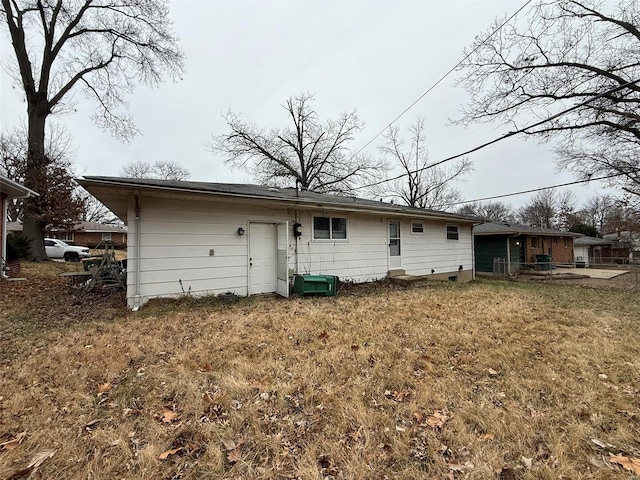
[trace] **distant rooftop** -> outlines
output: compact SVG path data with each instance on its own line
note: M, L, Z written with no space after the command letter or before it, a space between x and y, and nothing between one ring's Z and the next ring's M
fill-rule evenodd
M502 222L489 222L475 226L473 230L474 235L493 235L497 234L514 235L518 234L548 236L558 236L581 237L581 234L553 229L544 229L516 223Z

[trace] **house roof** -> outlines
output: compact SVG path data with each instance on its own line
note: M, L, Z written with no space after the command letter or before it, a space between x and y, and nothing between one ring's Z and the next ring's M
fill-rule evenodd
M488 222L483 224L475 226L473 230L474 235L519 235L517 234L532 236L551 236L574 237L581 237L582 234L551 229L544 229L515 223L499 222Z
M302 208L323 208L341 211L358 211L372 213L380 213L455 221L461 223L477 223L482 220L475 217L425 209L416 208L354 197L305 191L299 191L294 188L279 188L248 184L212 183L202 182L93 176L88 176L76 181L109 208L120 218L126 221L126 198L134 193L134 191L178 196L189 195L203 195L213 198L239 200L247 202L258 201L263 204Z
M597 238L586 236L578 238L574 239L574 245L579 246L605 245L609 245L613 242L607 239Z
M115 225L111 224L103 224L96 222L81 221L74 225L71 230L76 231L74 232L100 233L104 232L109 233L126 233L128 229L124 226ZM58 229L66 231L69 230L68 228Z
M39 196L39 194L32 190L19 183L12 180L0 174L0 192L6 194L10 198L26 198L30 197Z

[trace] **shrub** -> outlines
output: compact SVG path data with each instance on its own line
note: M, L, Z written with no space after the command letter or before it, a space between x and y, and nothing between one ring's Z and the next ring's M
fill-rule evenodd
M7 261L14 260L25 260L31 258L31 251L30 240L25 236L17 234L9 234L7 237L6 247L7 245Z

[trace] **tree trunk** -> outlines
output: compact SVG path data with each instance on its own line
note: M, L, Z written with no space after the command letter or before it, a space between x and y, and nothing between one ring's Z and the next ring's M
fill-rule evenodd
M25 176L25 186L38 193L43 193L42 190L46 176L47 160L45 154L45 126L48 113L46 108L42 104L47 102L34 102L36 105L29 105L28 112L28 142L27 165ZM41 202L36 198L26 198L23 222L23 235L30 239L33 261L44 261L48 260L44 246L45 225L42 219Z

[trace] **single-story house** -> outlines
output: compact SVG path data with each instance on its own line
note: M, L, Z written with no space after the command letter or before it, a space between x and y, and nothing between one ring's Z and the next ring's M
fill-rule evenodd
M19 198L27 198L40 195L39 194L20 184L11 180L0 173L0 276L5 279L5 265L7 260L6 256L7 246L6 248L7 222L7 210L9 201Z
M573 240L583 235L551 229L543 229L520 224L503 222L488 222L473 227L475 259L475 268L477 272L494 273L494 258L502 258L506 266L505 273L515 273L527 264L536 264L542 255L550 256L550 262L565 264L573 264L574 260Z
M607 254L611 249L612 241L605 239L586 236L574 239L574 257L576 266L582 266L589 267L590 265L603 263L609 259Z
M611 241L611 245L609 249L605 249L603 253L603 258L606 263L625 263L632 259L636 259L640 258L640 234L625 230L603 235L603 239Z
M409 207L353 197L323 194L289 188L272 188L266 186L90 176L77 181L128 225L127 302L135 310L153 297L176 297L188 292L195 295L219 294L229 292L244 295L275 292L288 297L293 276L297 274L335 275L344 280L363 282L383 278L389 274L426 275L434 279L467 281L473 278L472 227L478 220L474 217Z
M127 242L127 230L124 226L108 224L103 224L96 222L81 221L68 228L51 228L47 229L46 234L47 238L59 239L72 244L86 247L93 248L97 245L107 243L119 246L126 246Z

